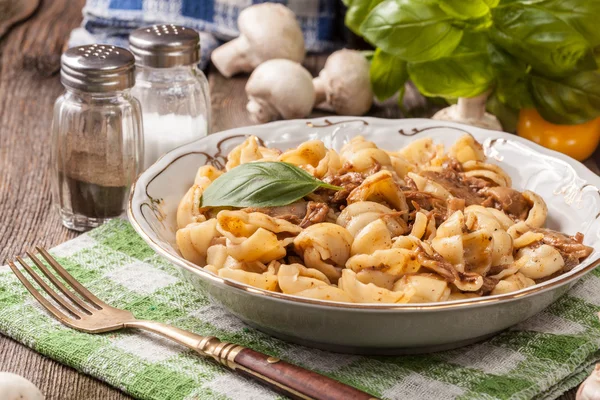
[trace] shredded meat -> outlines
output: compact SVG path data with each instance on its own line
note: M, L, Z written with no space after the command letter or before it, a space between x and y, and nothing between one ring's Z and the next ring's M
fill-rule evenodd
M460 174L463 183L468 186L471 190L478 191L488 187L489 187L496 185L487 180L475 177L470 177Z
M416 212L423 210L430 211L433 213L437 225L441 224L446 218L447 212L447 208L445 200L426 192L409 190L403 192L407 201L407 203L411 212L409 215L409 220L414 220Z
M464 199L467 206L475 204L482 204L486 198L478 193L482 186L490 184L478 178L466 177L452 170L444 170L442 171L425 171L420 174L424 177L430 179L441 185L443 187L455 197Z
M464 199L456 198L450 198L447 203L447 212L446 217L448 217L457 211L464 211L465 205L465 201Z
M305 228L311 225L319 223L325 221L329 212L329 206L324 203L310 201L307 205L306 210L306 214L303 219L300 223L300 227Z
M314 192L319 194L323 191L327 191L329 193L333 192L333 194L328 198L326 202L336 205L345 205L346 200L350 193L364 181L369 174L363 174L356 172L344 172L346 173L338 174L324 178L324 181L329 184L342 187L344 189L337 191L332 191L327 189L323 190L318 190Z
M248 207L241 210L248 213L255 212L263 213L272 217L286 220L294 224L300 224L307 213L307 202L303 200L300 200L286 206L266 207Z
M413 179L407 176L404 179L405 183L405 187L402 188L403 191L418 191L418 187L417 186Z
M445 169L449 169L453 170L457 172L462 172L463 170L461 163L456 159L451 157L447 161L443 163L442 167Z
M594 251L592 247L587 246L582 243L583 235L579 232L573 236L568 236L560 232L544 228L536 228L531 231L543 233L544 236L542 242L557 249L565 261L564 272L569 271L590 255Z
M501 265L491 266L487 273L488 276L493 276L498 274L505 270L513 267L513 265L511 264L499 264Z
M421 246L417 252L417 259L420 264L424 267L437 273L442 277L448 282L454 282L458 277L458 273L454 266L449 262L444 259L440 254L436 253L429 255Z
M493 278L488 276L484 276L483 279L483 284L480 290L482 295L486 295L490 293L495 287L499 281L499 279Z
M445 200L426 192L416 191L404 191L405 198L408 204L413 206L414 209L418 208L414 205L417 204L419 209L423 209L431 211L437 209L446 210L446 205Z
M482 203L483 206L496 208L505 212L514 219L523 220L527 217L530 207L530 205L520 192L508 187L503 187L497 186L495 187L490 187L482 189L481 193L489 197Z

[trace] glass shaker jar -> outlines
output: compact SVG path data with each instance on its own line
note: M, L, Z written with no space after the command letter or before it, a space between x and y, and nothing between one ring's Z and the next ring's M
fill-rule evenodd
M135 59L128 50L113 46L95 44L71 48L61 56L61 81L67 91L56 100L52 128L53 139L52 150L53 195L55 206L59 211L63 224L70 229L84 231L97 226L110 219L120 216L125 209L129 188L139 172L143 155L143 140L140 104L130 93L135 81L134 70Z
M162 155L174 148L208 135L210 127L210 99L207 79L197 65L200 60L200 36L195 30L181 26L171 25L157 25L150 27L137 29L129 35L130 48L136 59L136 84L133 90L134 96L140 100L143 114L145 147L144 170L153 163Z

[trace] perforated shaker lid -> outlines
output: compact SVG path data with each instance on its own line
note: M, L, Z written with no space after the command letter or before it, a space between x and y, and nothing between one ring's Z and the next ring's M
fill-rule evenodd
M127 89L133 87L135 80L134 72L135 60L132 54L126 49L110 45L93 44L71 48L61 56L61 81L65 86L87 92L109 92Z
M138 65L156 68L166 68L197 63L200 59L200 38L198 32L193 29L177 25L156 25L138 29L132 32L129 37L130 49L136 59Z

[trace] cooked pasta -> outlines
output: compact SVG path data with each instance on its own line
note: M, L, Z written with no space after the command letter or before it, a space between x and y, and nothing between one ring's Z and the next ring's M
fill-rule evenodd
M403 149L389 150L380 148L360 136L353 138L338 152L327 148L320 140L311 140L285 152L264 147L256 137L250 137L229 153L225 172L210 166L201 166L195 176L194 184L182 199L177 211L177 245L184 258L223 278L234 280L258 288L306 298L343 302L370 303L427 303L503 294L523 289L571 270L593 251L584 245L582 233L570 236L544 228L548 210L543 198L530 191L520 192L512 188L511 178L501 167L487 162L481 145L471 135L464 135L447 150L428 137L413 141ZM291 204L277 207L200 207L203 192L221 175L240 165L258 161L286 162L301 168L316 178L342 188L320 188Z

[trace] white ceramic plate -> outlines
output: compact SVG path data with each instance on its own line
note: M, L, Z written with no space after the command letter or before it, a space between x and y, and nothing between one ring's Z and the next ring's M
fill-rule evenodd
M577 279L599 264L600 238L600 178L577 161L511 134L486 130L460 124L423 119L388 120L372 118L329 117L324 119L286 121L235 129L215 134L176 149L165 155L139 177L131 193L128 215L135 229L154 250L177 266L192 284L209 292L213 298L249 324L281 338L325 349L357 353L390 353L431 351L462 345L491 335L523 320L542 310L567 291ZM182 258L175 245L176 211L179 201L193 183L198 166L209 164L222 168L229 151L250 135L257 135L267 146L284 149L295 147L306 140L320 139L328 146L338 150L351 138L360 134L385 149L398 149L416 138L428 136L448 147L466 133L470 133L483 144L489 161L499 165L511 175L515 189L535 191L544 198L550 210L546 227L571 234L582 232L585 236L585 244L594 247L594 251L583 263L567 273L538 285L508 294L449 302L421 304L348 304L309 299L261 290L216 276Z

